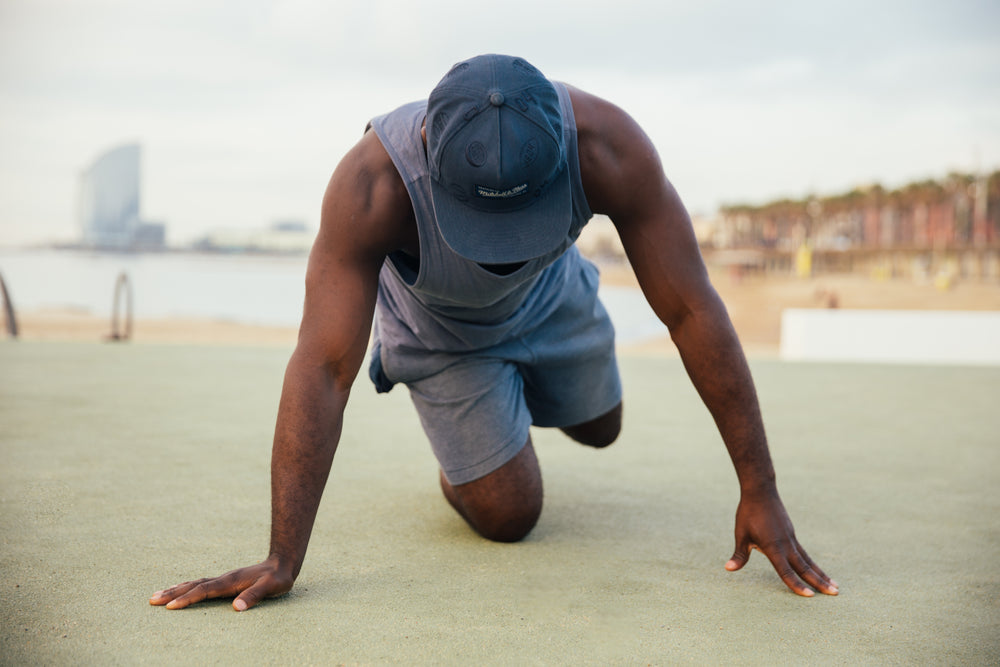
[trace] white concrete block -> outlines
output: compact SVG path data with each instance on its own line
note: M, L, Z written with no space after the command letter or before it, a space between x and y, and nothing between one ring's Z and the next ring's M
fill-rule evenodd
M788 309L782 312L780 358L784 360L837 361L891 363L1000 365L1000 311L951 311Z

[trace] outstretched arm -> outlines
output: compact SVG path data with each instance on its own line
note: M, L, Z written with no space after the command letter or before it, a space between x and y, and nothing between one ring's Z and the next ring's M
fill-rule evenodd
M572 91L578 123L581 169L589 202L593 211L605 213L613 220L643 292L657 316L667 325L690 379L715 420L735 468L742 496L736 518L736 551L725 567L733 571L744 565L752 548L763 550L788 588L801 595L812 596L815 590L836 595L837 587L808 557L795 538L792 525L779 498L756 393L748 365L724 305L710 282L685 208L665 176L654 146L631 117L607 102L578 91Z
M324 199L321 228L310 256L306 279L306 297L298 341L285 373L272 450L271 471L272 511L270 550L265 561L215 577L183 583L152 595L149 603L177 610L205 599L236 596L232 606L241 612L263 599L289 592L299 573L342 428L343 416L350 389L367 350L381 264L394 239L396 213L392 173L379 167L386 165L384 152L372 133L366 137L346 156L332 176Z

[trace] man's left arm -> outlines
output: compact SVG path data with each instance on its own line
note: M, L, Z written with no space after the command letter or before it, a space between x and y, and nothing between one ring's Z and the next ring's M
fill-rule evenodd
M714 419L736 470L741 492L735 527L736 549L725 568L737 571L747 562L751 548L762 550L788 588L803 596L812 596L815 590L836 595L838 586L813 562L799 544L778 492L758 401L750 370L724 304L710 283L687 212L665 175L652 142L627 114L604 101L574 90L573 97L578 123L581 171L591 208L612 218L639 283L654 312L667 326L693 384Z

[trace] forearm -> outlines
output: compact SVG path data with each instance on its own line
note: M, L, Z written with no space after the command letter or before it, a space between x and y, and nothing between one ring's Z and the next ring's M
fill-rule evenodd
M754 384L746 359L725 308L716 294L700 308L691 311L671 329L671 335L679 350L688 375L714 420L726 446L735 469L742 492L772 491L774 487L774 472L768 448L764 426Z
M339 387L332 374L324 367L312 367L294 354L286 372L275 432L271 464L272 511L270 556L295 579L302 565L317 512L340 436L348 388Z

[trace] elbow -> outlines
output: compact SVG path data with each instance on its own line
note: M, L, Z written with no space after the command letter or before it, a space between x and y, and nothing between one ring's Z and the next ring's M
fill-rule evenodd
M704 344L710 341L719 341L721 336L728 334L733 329L725 307L719 297L705 299L690 303L684 303L682 307L673 309L669 316L660 318L668 328L672 340L680 347L684 344Z
M659 318L667 328L672 338L676 339L683 331L686 325L692 318L692 310L685 305L685 307L674 309L666 313L658 313Z
M324 354L319 354L309 348L300 344L293 353L285 372L285 382L304 387L310 386L319 394L342 396L345 401L349 394L360 365L347 363L344 358L333 358Z

